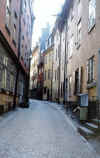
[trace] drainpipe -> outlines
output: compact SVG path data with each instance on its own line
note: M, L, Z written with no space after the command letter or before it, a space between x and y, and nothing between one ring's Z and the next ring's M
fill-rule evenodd
M20 5L19 18L19 26L18 39L18 55L17 66L17 70L15 82L14 96L13 99L13 109L17 108L16 107L16 101L17 93L18 81L19 75L20 65L19 67L20 61L20 52L21 38L21 18L22 8L23 0L20 1Z

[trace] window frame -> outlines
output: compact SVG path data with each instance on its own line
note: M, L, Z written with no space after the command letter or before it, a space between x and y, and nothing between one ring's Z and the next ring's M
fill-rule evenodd
M90 32L94 27L96 23L96 0L89 0L89 13L88 26L88 32ZM92 13L91 11L92 9ZM93 3L94 3L94 4L93 5ZM94 8L93 9L93 7L94 7Z
M92 83L94 80L94 56L92 56L92 57L88 59L87 72L87 80L88 78L87 83Z

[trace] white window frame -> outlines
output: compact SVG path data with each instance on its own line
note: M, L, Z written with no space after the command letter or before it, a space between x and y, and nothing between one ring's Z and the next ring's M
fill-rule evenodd
M96 21L96 0L89 0L89 17L88 28L90 32L91 30L95 25Z
M77 25L77 37L78 47L81 43L82 35L82 27L81 18L79 22Z
M88 61L88 66L87 70L88 74L87 72L88 79L88 83L89 83L93 82L94 78L94 57L91 57Z

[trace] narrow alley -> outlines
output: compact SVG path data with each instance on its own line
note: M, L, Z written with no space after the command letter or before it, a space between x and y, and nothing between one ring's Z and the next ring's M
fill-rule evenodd
M0 158L99 158L93 150L91 146L88 144L86 140L81 137L74 127L73 123L72 123L66 115L55 105L58 105L53 103L34 100L31 100L30 103L30 108L28 109L22 109L18 108L15 112L11 112L2 117L0 117Z

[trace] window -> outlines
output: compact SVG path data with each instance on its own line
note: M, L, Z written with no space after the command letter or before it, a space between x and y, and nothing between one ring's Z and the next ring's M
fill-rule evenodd
M24 34L22 37L22 40L24 40Z
M50 70L50 78L52 81L52 70Z
M94 78L94 57L91 57L88 61L88 65L87 69L88 73L88 83L93 82Z
M82 5L80 0L78 0L78 17L80 18L81 17Z
M78 47L80 45L82 36L81 27L82 29L81 22L81 18L77 26L77 35Z
M16 11L14 11L14 15L15 19L17 19L17 15Z
M45 70L44 76L44 80L46 80L46 72Z
M16 40L16 25L14 23L13 32L13 36L15 42Z
M80 78L79 74L79 70L78 68L75 72L75 94L79 92L79 76Z
M8 32L10 33L9 29L10 23L10 17L11 13L10 10L11 0L7 0L6 3L6 27Z
M2 72L2 88L6 89L6 84L7 74L7 70L5 68Z
M6 0L6 5L9 10L10 8L10 6L11 0Z
M57 48L56 51L56 59L57 61L57 56L58 52L57 54Z
M23 1L23 6L22 13L24 13L26 9L26 0Z
M11 73L10 78L10 89L13 93L14 87L14 77Z
M83 69L84 68L80 67L75 71L75 92L74 90L75 94L77 94L81 93L82 87L82 82L83 76L82 78L83 74Z
M56 70L55 73L55 82L57 79Z
M69 96L73 95L72 94L72 87L71 89L72 83L72 76L70 76L69 79Z
M89 24L88 28L89 26L89 31L94 27L96 18L96 0L89 0Z
M68 52L69 56L68 54L69 58L72 56L73 50L73 46L74 38L73 33L70 40L68 43Z
M9 58L5 57L3 59L3 63L6 67L8 64L8 59Z
M74 16L74 8L72 6L71 13L71 22L73 20Z
M45 56L45 64L47 64L47 56Z
M61 86L61 97L63 97L64 93L64 83L62 81Z
M50 70L48 70L48 80L50 80Z

